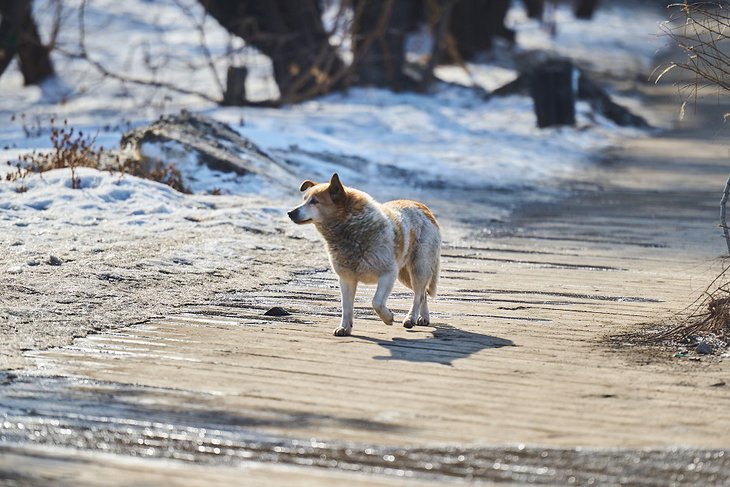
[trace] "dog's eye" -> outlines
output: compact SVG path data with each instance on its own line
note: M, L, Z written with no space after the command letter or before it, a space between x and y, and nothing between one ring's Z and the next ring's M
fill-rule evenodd
M311 198L310 203L315 205L319 203L319 201L315 198Z

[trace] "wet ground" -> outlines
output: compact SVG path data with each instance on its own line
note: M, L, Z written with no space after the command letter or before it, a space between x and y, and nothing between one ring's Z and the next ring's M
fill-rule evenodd
M242 410L234 416L209 409L196 411L180 407L166 411L138 401L140 396L172 396L179 401L194 399L181 391L143 388L128 385L54 377L3 377L6 383L3 408L3 442L7 444L25 444L33 454L42 456L44 450L32 447L53 445L54 449L96 451L148 460L161 459L214 466L238 466L253 462L361 473L388 477L430 480L502 481L551 485L674 485L723 485L730 482L730 450L689 448L641 449L549 448L526 445L494 447L393 448L376 444L298 439L258 434L255 429L259 422L248 420ZM0 479L6 482L38 482L38 477L31 472L14 468L12 462L0 460ZM11 456L18 454L18 448L0 447ZM296 422L309 419L292 417L271 419ZM114 403L100 400L114 396Z

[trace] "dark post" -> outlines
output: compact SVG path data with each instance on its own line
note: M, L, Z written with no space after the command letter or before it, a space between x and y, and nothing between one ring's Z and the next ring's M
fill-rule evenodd
M575 124L575 102L576 96L574 82L575 70L571 62L562 60L550 60L540 65L535 68L530 79L530 91L533 98L538 127L542 128L554 126Z
M238 67L230 66L227 71L227 78L226 89L223 100L223 104L229 106L243 106L246 102L246 97L245 84L248 72L248 70L244 67Z

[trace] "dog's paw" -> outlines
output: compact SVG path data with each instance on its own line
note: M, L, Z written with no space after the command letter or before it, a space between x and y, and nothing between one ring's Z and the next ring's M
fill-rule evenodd
M351 327L347 328L341 327L336 328L333 333L334 336L349 336L351 333L352 328Z
M414 327L416 323L414 322L413 318L409 316L403 322L403 327L409 329Z
M418 319L416 324L419 326L429 326L430 324L430 319L422 316L421 315Z
M389 326L393 325L394 320L394 316L391 310L386 307L377 308L379 307L374 307L375 312L384 323Z

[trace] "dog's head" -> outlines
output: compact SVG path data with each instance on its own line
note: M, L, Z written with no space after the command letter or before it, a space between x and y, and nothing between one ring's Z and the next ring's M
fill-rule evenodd
M315 223L321 222L334 217L347 199L347 194L345 188L340 181L338 176L335 172L328 183L316 183L309 180L304 181L300 187L300 191L304 192L303 203L289 212L288 215L292 221L298 224Z

